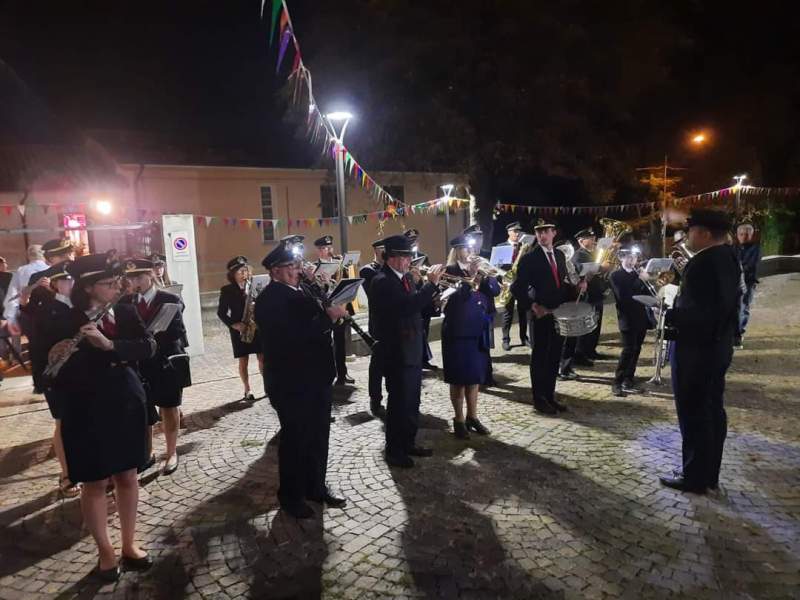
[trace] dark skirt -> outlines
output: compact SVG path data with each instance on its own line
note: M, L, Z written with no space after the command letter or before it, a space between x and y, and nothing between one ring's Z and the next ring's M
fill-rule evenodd
M467 385L484 384L488 375L489 361L489 352L481 338L442 338L442 346L444 381L449 384L460 385Z
M149 452L148 423L145 391L138 376L129 366L113 366L95 380L97 385L79 392L66 392L63 398L62 431L69 479L74 483L97 481L131 469L137 469L147 461Z
M260 337L260 333L257 329L252 342L246 343L241 340L239 332L229 327L229 330L234 358L238 358L254 354L259 354L263 353Z

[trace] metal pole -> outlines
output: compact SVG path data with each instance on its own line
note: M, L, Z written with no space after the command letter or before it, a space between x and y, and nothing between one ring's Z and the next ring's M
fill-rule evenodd
M662 229L661 233L662 237L662 256L666 256L667 252L667 243L666 239L667 229L667 188L668 166L668 158L665 154L664 167L664 180L663 187L662 210Z
M346 208L343 147L341 140L337 143L336 160L335 158L336 170L337 202L340 231L340 244L342 257L348 250L348 224Z
M446 262L449 250L450 231L449 224L449 200L445 199L444 205L445 215L445 237L444 242L445 250L444 254L445 260Z

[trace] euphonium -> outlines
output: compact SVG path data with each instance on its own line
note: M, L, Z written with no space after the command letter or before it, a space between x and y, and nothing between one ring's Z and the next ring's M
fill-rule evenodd
M617 249L616 245L620 240L623 235L632 232L632 227L627 223L613 219L607 218L602 218L598 221L603 228L603 238L613 238L613 243L610 247L603 249L598 249L593 262L600 264L607 262L614 266L619 266L618 263ZM609 272L614 269L609 269Z
M246 343L251 343L254 339L257 327L254 317L254 308L255 301L251 294L252 286L252 278L249 277L246 282L244 291L245 297L245 303L242 320L244 328L240 333L240 339Z
M690 250L685 240L681 240L673 245L672 251L670 255L674 262L675 268L681 273L688 262L696 253Z

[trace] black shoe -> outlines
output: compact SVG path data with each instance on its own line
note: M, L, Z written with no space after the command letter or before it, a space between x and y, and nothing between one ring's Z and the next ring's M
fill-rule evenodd
M490 431L476 418L467 417L465 423L467 429L476 433L480 435L489 435Z
M464 422L460 422L453 418L453 423L454 433L455 437L459 439L469 439L470 437L466 426Z
M147 460L145 464L141 466L140 472L146 471L148 469L155 465L156 461L156 458L155 454L151 454L150 458Z
M562 381L575 380L579 378L578 374L574 370L570 369L566 371L560 371L558 374L558 379Z
M625 397L626 394L624 392L621 384L615 383L613 384L612 385L612 395L613 395L617 397Z
M554 415L558 412L555 406L552 405L548 402L539 402L534 404L534 409L539 413L547 415Z
M280 507L290 515L298 519L304 519L312 517L314 513L313 509L304 502L301 501L297 503Z
M683 479L683 473L681 469L672 469L672 477L675 479ZM715 491L719 489L718 481L708 484L708 488Z
M330 507L335 508L341 508L345 506L347 502L345 498L335 495L328 490L324 495L320 497L310 497L309 500L319 503L323 503Z
M577 366L592 367L594 366L594 362L590 359L586 357L580 356L574 356L573 359L573 364Z
M408 450L408 456L425 457L429 457L433 456L433 449L416 446L413 446L412 448Z
M511 347L510 340L506 339L502 340L502 347L504 351L510 351Z
M566 412L568 411L568 407L564 404L554 399L550 399L550 404L555 408L557 412Z
M123 555L120 561L120 565L124 571L145 571L151 568L153 565L152 559L147 554L143 557L139 558L128 557Z
M386 410L381 404L381 400L370 400L370 412L377 418L381 420L385 420L386 416Z
M429 362L425 362L422 366L423 369L434 371L438 371L439 367Z
M92 574L96 578L105 582L115 582L119 580L120 576L120 569L118 565L116 565L109 569L101 570L99 564L98 560L98 565L93 569Z
M667 487L681 491L699 494L706 494L706 486L689 484L683 477L658 477L661 484Z
M623 381L622 386L622 390L627 393L638 394L642 393L641 389L635 386L634 382L630 381Z
M342 377L337 378L336 383L337 386L351 385L355 383L354 379L346 375Z
M388 465L395 467L404 468L412 468L415 464L413 460L407 455L396 455L387 453L385 456L385 459Z

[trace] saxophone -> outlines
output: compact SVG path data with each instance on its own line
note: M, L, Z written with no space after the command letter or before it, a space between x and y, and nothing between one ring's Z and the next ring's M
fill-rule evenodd
M533 248L533 244L523 244L520 249L512 266L503 276L502 284L503 288L497 300L503 305L507 305L510 301L512 297L511 287L517 276L518 266L521 257L531 251Z
M254 313L255 303L251 293L252 283L252 278L248 278L245 284L244 292L245 296L245 304L242 319L244 325L244 329L240 334L240 339L245 343L251 343L256 335L257 325L254 319Z

